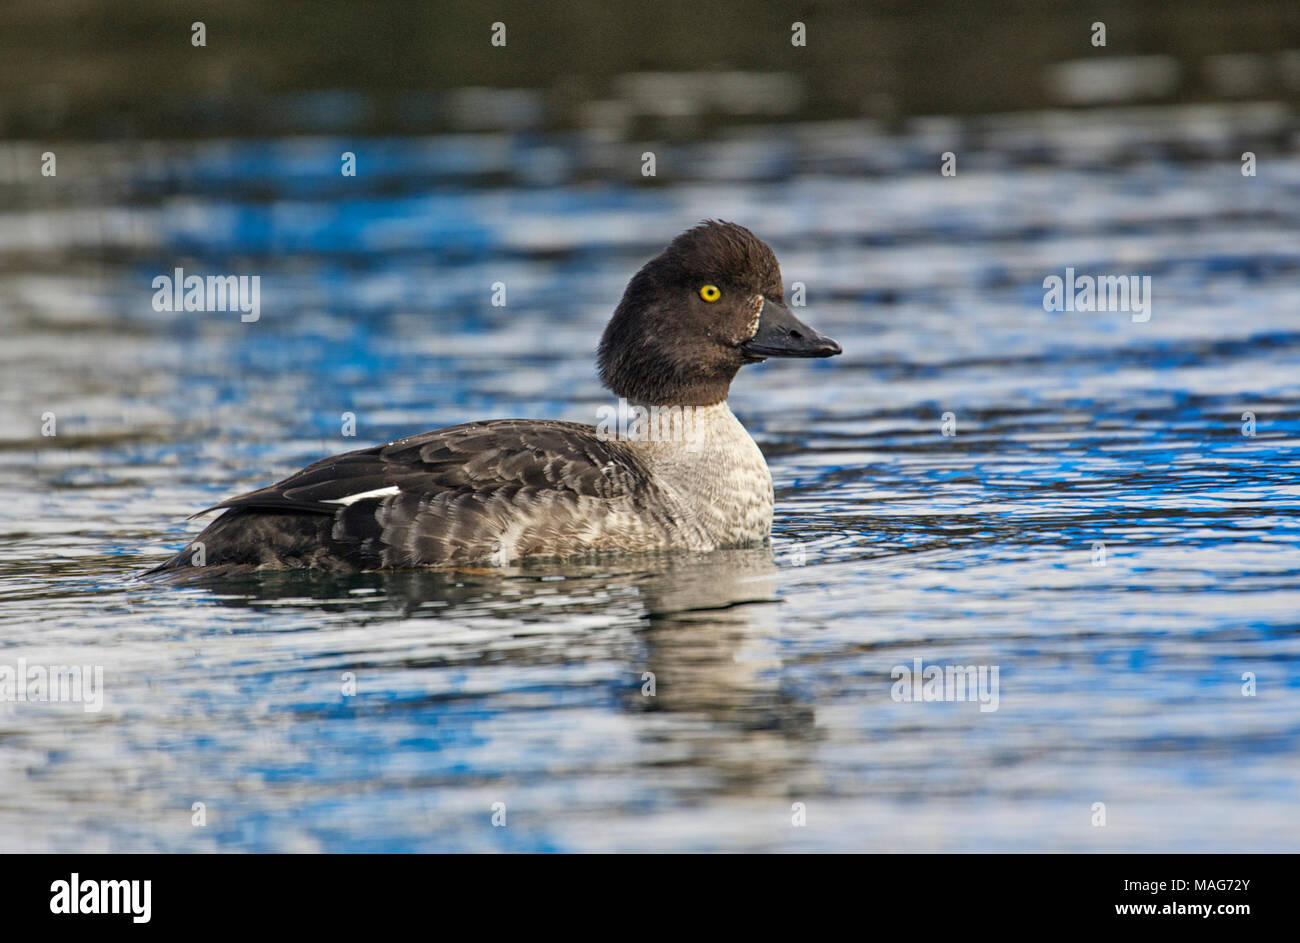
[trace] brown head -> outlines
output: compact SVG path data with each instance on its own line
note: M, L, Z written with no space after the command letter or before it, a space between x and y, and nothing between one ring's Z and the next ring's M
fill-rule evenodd
M840 345L797 320L785 305L779 263L769 247L746 228L732 223L709 220L679 235L661 254L645 264L630 282L602 338L597 357L602 381L616 395L647 404L706 406L726 400L731 381L741 366L771 357L827 357L842 353Z

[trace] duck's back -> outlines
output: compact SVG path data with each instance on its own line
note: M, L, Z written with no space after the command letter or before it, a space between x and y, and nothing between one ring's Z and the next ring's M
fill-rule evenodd
M659 485L638 451L621 442L600 437L593 426L559 421L497 420L455 426L322 460L271 486L224 501L210 509L227 509L184 549L151 573L195 567L300 567L360 570L507 562L529 556L567 556L584 553L709 548L712 542L675 498Z

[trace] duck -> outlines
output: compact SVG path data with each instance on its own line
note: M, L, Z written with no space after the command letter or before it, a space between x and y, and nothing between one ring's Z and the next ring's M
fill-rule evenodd
M598 344L597 367L603 386L617 398L619 421L594 425L558 420L510 419L469 422L322 459L275 483L222 501L193 516L223 512L182 549L143 575L305 569L339 572L515 565L537 558L569 558L596 554L720 550L769 544L775 504L771 473L757 444L727 405L730 386L740 368L774 358L825 358L843 353L840 344L803 323L785 303L780 266L771 248L741 224L709 219L682 233L633 275Z

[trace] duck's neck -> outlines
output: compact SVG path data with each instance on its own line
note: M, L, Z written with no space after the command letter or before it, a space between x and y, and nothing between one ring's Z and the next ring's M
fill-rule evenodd
M721 546L741 546L763 542L770 531L773 504L772 479L761 450L724 401L708 406L668 406L639 403L627 403L628 424L621 430L620 439L640 453L653 472L655 480L687 508Z

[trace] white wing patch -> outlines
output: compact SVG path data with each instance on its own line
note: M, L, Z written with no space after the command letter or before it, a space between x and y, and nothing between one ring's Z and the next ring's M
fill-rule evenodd
M396 485L346 496L338 499L327 499L322 503L333 503L346 506L361 500L368 498L379 497L391 495L395 495L399 493L399 487Z

